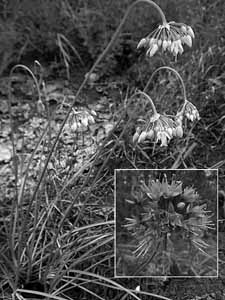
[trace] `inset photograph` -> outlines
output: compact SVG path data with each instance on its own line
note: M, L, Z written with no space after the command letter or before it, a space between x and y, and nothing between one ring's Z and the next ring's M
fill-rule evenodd
M159 277L163 276L172 277L218 277L218 234L217 221L218 201L217 197L218 179L218 169L195 170L191 169L179 170L138 170L134 169L128 170L115 170L115 215L116 219L115 234L115 277Z

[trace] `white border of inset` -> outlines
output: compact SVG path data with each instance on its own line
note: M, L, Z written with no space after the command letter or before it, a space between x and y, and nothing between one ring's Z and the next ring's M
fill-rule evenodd
M219 223L218 225L219 209L218 193L219 183L219 170L218 168L199 169L190 168L188 169L114 169L114 224L115 222L114 231L114 277L117 278L157 278L161 279L170 278L194 278L198 279L205 278L218 278L219 274ZM213 276L160 276L128 276L116 275L116 172L119 171L206 171L208 170L217 172L217 200L216 198L217 203L216 207L217 211L216 221L217 239L217 259L216 263L217 267L217 275Z

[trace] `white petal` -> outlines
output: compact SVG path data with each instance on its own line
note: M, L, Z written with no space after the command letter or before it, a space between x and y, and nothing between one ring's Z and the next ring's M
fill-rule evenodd
M195 35L193 29L189 26L188 25L187 31L189 35L193 38L195 37Z
M159 48L157 44L154 44L151 49L149 53L150 58L151 57L157 52L158 48Z
M147 134L146 130L145 132L144 130L140 135L138 139L138 143L141 143L145 141Z
M164 51L167 49L168 43L165 39L162 44L162 47Z
M182 37L182 42L189 46L190 48L192 45L192 39L190 35L185 35L187 36Z
M187 31L187 27L184 25L182 25L181 28L182 32L186 33Z
M133 136L133 143L134 143L138 140L139 136L139 134L140 133L136 132L135 133Z
M147 133L146 138L151 139L154 137L154 132L151 128Z
M142 38L139 42L137 46L137 49L142 48L140 47L146 46L147 40L146 38Z

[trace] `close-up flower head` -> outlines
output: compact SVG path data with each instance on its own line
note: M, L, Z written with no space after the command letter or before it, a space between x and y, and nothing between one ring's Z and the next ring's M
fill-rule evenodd
M128 210L130 213L124 218L122 226L131 236L133 248L132 254L140 263L140 267L135 270L133 275L137 275L142 272L143 264L148 261L148 269L144 269L153 275L187 275L190 267L195 270L193 256L200 252L203 258L208 257L208 252L212 247L212 240L205 238L207 233L214 234L216 227L213 218L214 213L208 208L208 204L200 195L195 187L187 185L183 179L177 180L174 173L168 180L166 173L161 173L159 178L149 175L147 179L140 179L139 184L140 193L136 193L132 199L125 200L129 206ZM172 272L175 265L178 273L176 274ZM162 270L157 266L163 264ZM151 263L147 260L151 256Z
M172 53L176 58L178 54L182 54L184 50L183 45L185 44L191 47L192 45L192 39L195 37L193 29L189 26L183 23L177 23L172 21L170 22L159 25L157 29L152 32L146 37L141 39L137 47L138 48L143 47L147 49L146 54L147 56L151 57L160 49L163 51L168 51Z

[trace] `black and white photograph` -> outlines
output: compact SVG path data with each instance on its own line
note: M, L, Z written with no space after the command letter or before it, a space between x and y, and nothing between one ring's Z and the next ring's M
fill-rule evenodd
M0 300L156 300L225 300L225 30L225 0L0 0Z

